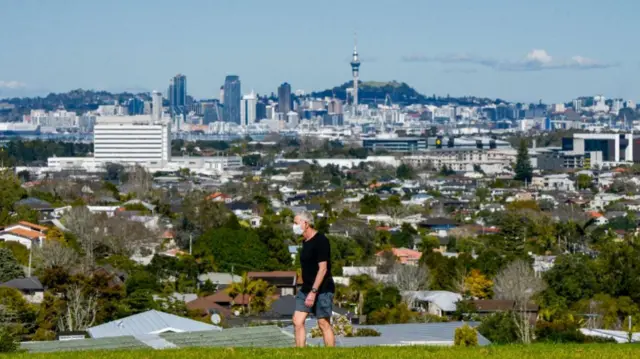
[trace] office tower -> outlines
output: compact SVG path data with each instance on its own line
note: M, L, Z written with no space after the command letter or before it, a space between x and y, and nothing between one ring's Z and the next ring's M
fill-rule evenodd
M266 104L260 101L256 103L256 122L258 122L262 120L267 118L267 112L266 108L267 108Z
M113 163L132 164L138 163L153 167L161 167L171 160L171 134L169 122L150 122L148 116L105 116L98 118L97 123L94 127L94 159L101 164Z
M241 121L240 123L243 127L247 127L247 126L256 122L256 113L257 97L253 91L249 94L244 96L241 101L240 112Z
M278 101L279 111L286 114L292 110L291 91L291 85L285 82L278 87Z
M352 69L353 83L353 98L354 114L357 110L358 102L358 92L359 70L360 64L359 57L357 51L357 40L354 45L354 48L352 60L350 64Z
M139 115L144 114L144 101L139 98L135 97L134 98L130 98L127 102L127 111L128 115Z
M224 90L224 110L223 115L225 122L230 122L240 124L240 117L241 85L239 77L235 75L230 75L226 77L223 92Z
M186 75L178 74L170 80L169 93L169 100L171 113L172 117L176 116L181 114L186 115L187 111L187 84Z
M162 107L163 98L161 93L157 91L153 91L152 94L152 121L159 121L162 119L163 105Z
M224 86L222 86L220 87L219 96L219 103L222 104L224 103Z

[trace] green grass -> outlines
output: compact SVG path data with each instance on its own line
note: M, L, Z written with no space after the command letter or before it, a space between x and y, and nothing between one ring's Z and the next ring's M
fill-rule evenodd
M237 349L231 348L219 349L174 349L157 351L151 350L108 351L59 353L33 354L19 353L0 358L23 359L88 359L92 358L111 359L212 359L252 359L256 358L275 359L283 358L290 359L360 359L380 359L384 358L401 359L417 359L421 358L454 359L493 358L541 359L580 358L594 359L607 358L622 359L640 358L640 345L616 344L560 345L537 344L529 346L500 346L465 348L409 347L372 347L327 349L323 348L288 349Z

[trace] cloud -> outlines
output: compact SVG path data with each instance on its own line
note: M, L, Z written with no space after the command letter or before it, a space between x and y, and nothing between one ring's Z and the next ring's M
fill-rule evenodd
M543 49L535 49L528 53L525 57L517 61L501 60L469 54L462 54L442 55L430 57L419 55L406 56L401 59L405 62L435 62L449 64L473 64L488 67L498 71L535 71L565 69L583 70L594 69L602 69L618 66L614 64L603 63L596 60L577 55L567 59L555 59Z
M26 87L26 84L16 81L4 81L0 80L0 88L11 89L15 89L22 88Z

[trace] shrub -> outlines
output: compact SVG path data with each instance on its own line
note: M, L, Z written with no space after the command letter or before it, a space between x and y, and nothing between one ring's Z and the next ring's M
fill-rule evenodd
M466 324L461 327L455 329L455 335L454 342L455 346L466 346L464 347L477 346L478 344L478 336L476 330L467 324Z
M485 317L478 328L478 332L494 344L511 344L520 342L517 334L518 330L516 326L511 313L509 312L502 312L500 313L495 313Z
M563 343L598 343L615 342L615 340L608 338L604 338L584 335L579 329L580 327L578 323L568 320L556 320L552 322L540 321L536 324L535 332L536 336L536 341L542 342Z
M9 331L6 327L0 327L0 353L5 353L14 352L18 351L19 345L18 341L14 334Z
M381 333L374 329L368 328L358 328L360 329L356 329L353 335L355 337L377 337L381 335Z

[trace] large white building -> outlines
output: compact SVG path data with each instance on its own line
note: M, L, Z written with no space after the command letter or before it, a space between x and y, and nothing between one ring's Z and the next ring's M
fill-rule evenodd
M242 166L242 158L238 156L194 157L171 158L171 124L168 119L156 121L152 118L159 116L155 113L151 115L129 116L98 116L94 131L94 157L52 157L48 159L48 169L52 171L71 170L81 170L93 172L103 171L108 163L115 163L123 165L140 165L152 171L164 170L172 171L184 168L205 173L218 173Z
M161 168L167 165L171 159L171 127L168 121L153 121L151 117L144 115L139 116L107 116L99 117L94 129L94 159L99 164L113 163L128 164L139 164L149 168L157 167Z
M439 169L445 166L455 171L463 171L470 172L474 171L474 166L478 166L486 173L499 173L504 171L510 167L512 163L515 163L517 151L511 148L495 149L453 148L443 148L430 150L419 154L403 157L402 162L418 167L428 165L432 166Z
M240 112L241 126L245 127L256 122L256 115L257 97L253 90L250 94L243 96L241 101Z

